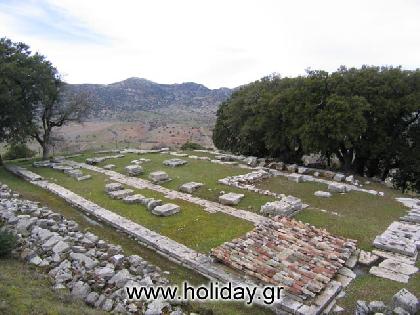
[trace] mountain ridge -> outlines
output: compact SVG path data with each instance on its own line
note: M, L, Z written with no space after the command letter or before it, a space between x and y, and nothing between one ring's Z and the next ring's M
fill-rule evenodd
M195 111L214 116L219 105L230 96L233 90L225 87L214 89L210 89L202 84L191 82L187 82L171 84L161 84L143 78L135 77L131 77L124 80L108 84L68 84L70 93L84 92L89 94L95 104L93 110L95 116L112 115L112 113L143 111L159 111L168 108L180 108Z

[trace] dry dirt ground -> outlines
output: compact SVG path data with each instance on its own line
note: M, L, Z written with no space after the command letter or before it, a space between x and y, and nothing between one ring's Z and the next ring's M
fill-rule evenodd
M153 122L144 122L98 121L89 121L81 125L77 124L72 124L64 127L55 135L58 139L54 148L56 152L69 153L87 150L114 149L116 148L133 147L144 149L149 149L155 147L168 146L173 148L178 147L188 141L199 143L206 147L213 147L210 127L202 126L194 126L177 123Z

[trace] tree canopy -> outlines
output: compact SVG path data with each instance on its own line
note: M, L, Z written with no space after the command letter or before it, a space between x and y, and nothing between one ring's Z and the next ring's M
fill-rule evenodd
M215 144L218 148L242 154L275 157L288 162L300 162L301 157L305 154L317 153L329 160L333 155L339 159L344 170L360 174L385 178L391 168L401 168L401 178L410 178L402 170L403 165L410 165L412 171L418 167L420 160L418 153L418 129L420 113L420 70L410 71L395 67L384 67L364 66L358 69L343 67L332 73L321 71L307 71L306 75L293 78L282 78L278 76L270 76L241 87L219 108L213 138ZM407 151L416 162L407 160Z

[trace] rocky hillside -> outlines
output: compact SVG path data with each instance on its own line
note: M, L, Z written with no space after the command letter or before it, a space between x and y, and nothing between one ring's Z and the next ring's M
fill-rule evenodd
M99 116L108 116L113 113L122 113L138 111L161 111L170 108L172 110L177 107L214 115L219 104L229 97L232 92L229 88L223 88L211 90L203 85L191 82L179 84L160 84L141 78L130 78L123 81L114 83L108 85L94 84L74 84L70 85L71 90L76 92L81 91L89 93L95 102L95 108L94 112Z

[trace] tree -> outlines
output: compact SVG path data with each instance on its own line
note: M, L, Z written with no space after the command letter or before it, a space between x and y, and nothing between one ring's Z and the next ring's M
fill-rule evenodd
M52 137L52 132L54 128L58 128L68 123L73 122L81 123L88 114L91 107L88 95L83 93L74 94L66 91L66 85L59 81L57 87L53 86L45 86L45 94L35 110L32 128L31 135L42 147L42 158L46 160L49 156L53 138Z
M226 100L219 109L214 134L214 143L219 148L237 153L276 157L286 162L296 162L305 154L320 154L329 161L331 157L338 157L344 170L362 175L377 176L385 179L391 168L400 168L399 179L400 186L404 189L409 186L417 185L419 153L418 148L419 142L415 127L420 117L420 70L403 70L399 67L384 67L364 66L358 69L342 67L332 73L320 70L308 71L306 75L293 78L268 77L241 87Z
M34 76L35 68L36 63L42 62L42 58L39 54L32 55L28 46L22 43L14 43L5 38L1 38L0 41L0 142L4 142L15 143L24 141L27 137L31 126L32 112L32 106L40 100L34 88L35 84Z
M43 56L37 53L32 54L28 46L22 43L15 43L3 37L0 41L0 141L12 143L23 142L29 138L36 140L42 146L44 159L48 158L51 141L51 133L54 129L72 121L80 122L82 118L86 116L90 107L89 97L85 94L70 93L66 84L62 81L56 68Z

